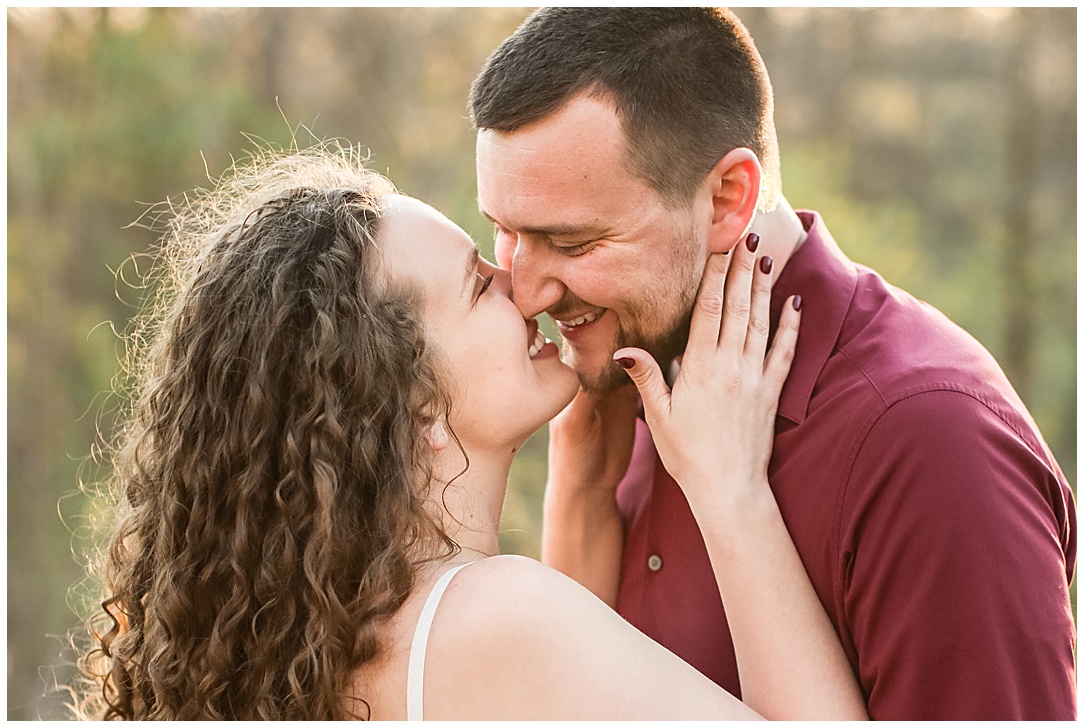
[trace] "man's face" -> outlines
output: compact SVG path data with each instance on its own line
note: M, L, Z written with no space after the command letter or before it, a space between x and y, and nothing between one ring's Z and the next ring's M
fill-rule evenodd
M624 137L615 111L607 103L580 95L551 116L511 133L482 130L477 139L477 168L480 208L495 225L497 262L512 272L514 301L526 319L545 311L555 320L564 339L563 359L576 369L585 388L602 394L628 382L627 376L610 358L622 346L644 347L663 366L684 350L692 307L707 254L707 233L713 210L699 196L687 205L669 206L649 185L626 169Z

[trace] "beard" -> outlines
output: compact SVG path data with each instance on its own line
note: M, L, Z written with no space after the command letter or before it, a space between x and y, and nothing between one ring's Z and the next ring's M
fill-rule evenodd
M642 349L652 356L665 374L670 363L683 353L687 345L697 287L693 286L691 292L688 285L682 287L677 311L659 330L649 333L636 329L627 328L623 325L619 326L610 354L624 347L634 347ZM582 389L597 396L608 394L631 383L628 373L612 360L598 372L578 372ZM658 310L657 306L647 306L632 320L644 321L650 314L651 309ZM563 345L567 356L570 346L566 341Z
M707 255L696 262L706 247L705 232L697 236L692 218L676 223L671 230L670 259L662 262L661 268L676 271L674 277L650 291L641 291L637 301L628 301L616 331L609 355L624 347L641 348L653 357L665 374L671 362L683 354L687 345L692 315ZM577 370L582 387L586 392L602 396L632 383L628 373L615 362L609 361L596 371ZM574 349L566 341L563 345L564 354L575 360Z

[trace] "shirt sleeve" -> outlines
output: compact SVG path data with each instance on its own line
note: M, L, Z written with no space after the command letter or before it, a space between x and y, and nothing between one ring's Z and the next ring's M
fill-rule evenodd
M1072 494L1056 465L1036 453L1034 434L1013 425L968 393L936 390L907 397L893 404L877 419L859 445L839 511L840 603L855 649L859 676L874 719L962 720L1073 719L1076 715L1075 674L1075 631L1068 586L1075 560L1075 508Z

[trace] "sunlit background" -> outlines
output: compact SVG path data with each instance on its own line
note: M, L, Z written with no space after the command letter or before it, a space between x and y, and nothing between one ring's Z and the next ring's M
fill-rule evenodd
M132 224L150 204L204 185L252 146L249 136L279 146L338 137L370 148L373 167L389 175L402 190L446 212L491 252L492 232L475 208L474 138L464 108L468 86L487 55L528 13L520 9L124 9L10 9L8 19L8 718L60 718L73 659L66 646L81 600L77 584L92 509L79 487L104 477L92 458L97 426L107 431L117 401L110 394L122 331L139 297L114 276L129 255L152 247L157 235ZM795 207L819 209L845 253L949 314L993 351L1027 404L1072 483L1076 473L1076 9L741 9L773 78L786 195ZM502 535L504 551L538 555L546 434L542 431L524 447L514 469Z

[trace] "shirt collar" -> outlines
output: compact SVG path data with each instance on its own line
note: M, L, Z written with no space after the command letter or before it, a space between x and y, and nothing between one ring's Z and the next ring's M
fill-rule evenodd
M783 305L790 296L797 294L802 296L802 317L794 360L780 397L777 414L799 425L805 419L815 384L837 342L857 285L857 272L854 265L841 251L817 213L800 209L797 213L808 236L787 262L773 287L771 302L772 333L776 330Z

